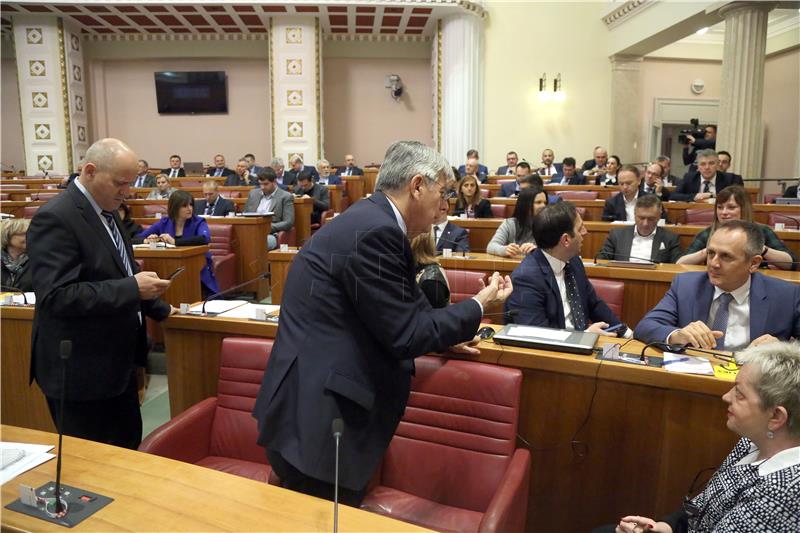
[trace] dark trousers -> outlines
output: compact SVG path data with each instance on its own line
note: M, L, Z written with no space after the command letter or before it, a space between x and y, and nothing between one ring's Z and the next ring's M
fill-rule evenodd
M267 457L274 471L281 478L281 486L290 490L333 501L334 497L334 485L330 483L307 476L285 460L279 453L267 449ZM339 485L339 503L358 508L365 497L367 488L357 491L345 488Z
M63 432L66 435L136 450L142 439L142 421L138 397L136 375L132 372L128 386L124 393L116 397L90 401L64 401ZM58 427L60 408L60 399L47 397L47 401L54 424Z

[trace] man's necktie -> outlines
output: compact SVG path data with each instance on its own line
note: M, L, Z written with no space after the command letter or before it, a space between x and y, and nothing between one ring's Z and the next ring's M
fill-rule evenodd
M703 193L710 193L710 185L711 185L710 181L705 181L704 184L704 188Z
M205 213L203 214L207 215L211 215L213 212L214 204L207 203L206 206Z
M719 304L714 321L711 328L712 331L721 331L724 335L717 340L717 349L725 349L725 336L727 329L729 317L729 305L733 297L730 293L724 293L719 296Z
M572 267L568 262L564 269L564 273L567 297L572 313L572 317L574 329L580 331L586 329L587 325L585 316L580 297L578 292L577 285Z
M130 262L127 255L124 242L115 222L112 211L100 211L106 221L110 230L114 244L127 272L128 276L132 276L133 274Z
M215 173L215 177L220 177L222 174L222 169L218 167Z
M439 234L440 229L438 225L434 225L434 247L438 246Z
M134 186L135 188L139 188L142 187L143 177L144 176L137 176L137 178L136 182Z

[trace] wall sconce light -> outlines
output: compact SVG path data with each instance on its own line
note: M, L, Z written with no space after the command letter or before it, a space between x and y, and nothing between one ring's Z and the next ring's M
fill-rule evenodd
M548 90L546 75L544 72L539 80L539 100L542 102L547 102L553 100L559 102L563 102L566 96L562 88L562 83L561 74L559 73L553 78L553 88L552 92Z
M559 72L554 81L553 86L554 100L562 103L565 99L565 94L562 88L562 82L561 75Z
M539 100L542 102L546 102L550 100L551 94L547 89L546 73L543 73L541 78L539 80Z

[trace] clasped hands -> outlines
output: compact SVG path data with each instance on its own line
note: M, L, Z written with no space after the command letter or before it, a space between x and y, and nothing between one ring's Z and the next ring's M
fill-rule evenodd
M506 246L505 255L508 257L512 257L527 254L533 251L536 247L536 245L532 243L527 243L519 244L515 243L511 243Z
M494 272L489 279L489 283L485 284L481 279L482 289L473 297L479 301L485 312L492 304L502 304L510 295L513 289L510 276L501 276L498 272ZM477 355L481 352L475 347L480 341L479 337L475 336L469 341L449 347L449 351L453 353L472 355Z
M173 245L176 243L174 237L166 233L163 233L159 235L152 234L148 236L144 239L145 242L150 243L158 242L162 242Z

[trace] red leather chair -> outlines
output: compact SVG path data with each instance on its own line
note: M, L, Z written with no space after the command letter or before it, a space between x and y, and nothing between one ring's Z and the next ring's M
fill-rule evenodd
M622 317L624 298L624 282L608 279L588 278L598 296L604 301L615 315L621 319Z
M326 220L333 217L335 211L333 209L329 209L321 213L320 219L320 223L312 223L311 226L312 233L321 228L325 224Z
M139 447L141 451L198 465L264 482L268 481L271 471L264 449L256 443L258 434L256 421L251 414L273 343L272 339L227 337L222 343L217 397L208 398L188 409L151 433Z
M522 377L521 370L473 362L424 356L416 359L416 374L412 381L408 405L375 478L377 482L367 493L362 508L438 531L459 532L521 532L525 528L529 487L530 453L524 449L515 449Z
M800 229L800 213L769 212L768 217L768 225L774 227L776 223L783 223L786 228L791 229Z
M564 200L597 200L599 193L596 191L588 191L579 190L575 191L558 191L555 193Z
M478 189L480 190L481 198L488 199L490 195L490 191L487 189Z
M453 304L472 297L482 289L481 281L485 280L485 273L479 272L444 269L448 282L450 290L450 300Z
M296 230L294 226L290 230L286 230L277 232L276 237L277 241L279 245L283 244L287 244L289 246L296 247L297 245Z
M9 193L0 193L0 201L5 201L9 200Z
M763 195L763 203L768 204L775 203L775 200L783 196L781 193L768 193Z
M506 218L506 205L502 204L491 204L491 209L493 218Z
M40 206L36 205L38 206L25 206L23 209L23 218L27 219L31 218L35 215L38 210Z
M229 224L209 224L209 229L211 238L209 245L215 276L221 291L228 289L236 284L236 256L233 250L233 226Z
M239 191L224 190L220 190L219 194L223 197L231 199L237 198L241 198L241 192Z
M143 207L143 212L146 218L148 216L152 217L156 214L162 214L166 215L167 211L167 205L155 204L144 204Z
M196 180L191 180L183 179L179 182L176 182L176 186L181 187L199 187L204 184L204 180L200 179Z
M685 214L685 218L686 224L700 225L704 225L706 226L711 224L713 220L716 209L712 208L704 208L686 209Z

